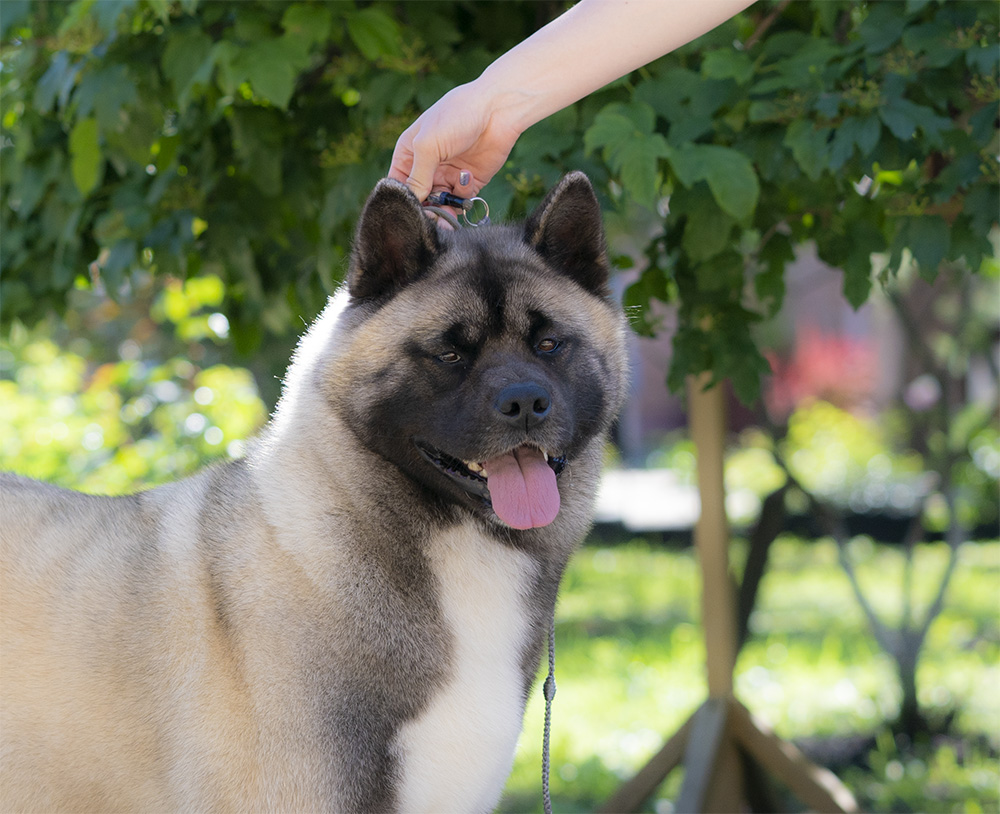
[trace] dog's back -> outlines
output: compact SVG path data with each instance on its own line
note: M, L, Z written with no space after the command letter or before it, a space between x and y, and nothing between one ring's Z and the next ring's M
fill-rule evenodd
M152 810L210 801L201 792L185 800L185 773L192 789L211 768L203 747L209 739L239 743L236 709L218 709L217 700L231 695L235 682L219 652L224 647L216 621L207 615L208 569L195 541L196 507L202 480L197 478L151 492L115 498L84 495L4 474L0 480L0 618L3 629L0 671L0 802L3 811ZM181 735L194 722L195 730Z

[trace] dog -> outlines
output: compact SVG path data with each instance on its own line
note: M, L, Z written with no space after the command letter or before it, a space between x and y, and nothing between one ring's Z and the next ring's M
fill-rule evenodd
M625 319L608 295L609 269L599 207L588 178L577 172L563 178L524 224L437 231L405 185L381 180L363 206L344 290L336 294L296 347L274 416L241 459L210 467L185 480L122 497L89 496L8 474L0 480L2 639L0 673L0 811L487 812L497 803L511 767L527 699L551 625L558 586L569 557L589 529L603 446L626 389Z

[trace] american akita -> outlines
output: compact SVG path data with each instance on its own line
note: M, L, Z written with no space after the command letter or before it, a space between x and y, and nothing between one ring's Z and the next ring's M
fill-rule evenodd
M607 431L622 401L626 376L624 318L607 296L608 269L599 206L585 175L567 175L523 226L491 226L440 235L404 185L381 181L364 207L346 285L303 337L289 369L275 416L243 458L173 484L123 497L88 496L10 475L0 479L3 638L0 653L0 811L75 811L476 812L493 808L506 781L565 564L587 531Z

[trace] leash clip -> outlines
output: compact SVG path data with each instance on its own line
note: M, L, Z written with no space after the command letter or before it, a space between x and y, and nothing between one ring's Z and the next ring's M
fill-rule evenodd
M486 201L480 197L462 198L446 191L430 193L426 203L435 206L446 206L461 209L462 218L466 226L482 226L490 224L489 213L489 207ZM482 216L476 216L477 204L482 204L483 212Z

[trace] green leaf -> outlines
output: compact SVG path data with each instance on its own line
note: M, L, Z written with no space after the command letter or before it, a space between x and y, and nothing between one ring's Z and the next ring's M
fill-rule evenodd
M785 269L795 258L794 248L790 237L779 232L775 232L759 251L758 258L764 265L764 270L755 276L754 281L755 292L759 300L767 306L767 316L773 316L778 312L784 299L786 287L784 279Z
M71 173L76 187L83 196L87 196L99 183L103 168L103 162L99 145L98 122L91 117L78 120L72 130L69 139L69 146L71 158Z
M701 71L704 76L711 79L733 79L740 85L746 84L754 76L754 66L748 54L731 48L724 48L705 53L702 63Z
M988 236L997 222L1000 209L1000 188L994 183L985 183L974 186L967 195L962 211L970 217L972 226L975 232L984 237Z
M728 373L736 396L744 406L754 405L760 397L762 379L771 373L770 365L752 340L743 345L739 358L733 360L733 364L728 367Z
M124 128L128 121L123 115L128 108L135 104L138 99L138 92L135 84L129 76L125 65L118 64L99 68L95 71L84 74L73 96L77 117L87 117L94 111L101 128L106 131Z
M199 28L191 27L172 34L162 56L161 63L164 74L171 83L179 105L183 108L187 106L190 94L196 84L207 82L213 67L212 50L213 46L211 38Z
M606 105L595 117L593 124L584 132L584 144L586 151L590 152L599 147L619 148L622 143L630 138L648 136L653 132L655 125L655 113L649 105L639 102L626 104L614 103Z
M225 94L231 96L235 94L240 84L246 80L246 71L239 59L243 50L243 46L228 40L221 40L213 46L212 60L218 70L218 84Z
M407 74L386 70L376 75L369 84L367 89L362 95L362 101L368 117L372 124L376 126L387 113L394 115L401 113L413 97L420 81Z
M4 37L7 31L14 26L19 24L29 16L30 10L30 5L29 0L4 0L2 10L0 10L0 38Z
M234 146L245 172L261 192L268 196L280 195L282 188L282 153L280 137L280 130L276 125L275 118L278 114L274 110L256 106L242 108L236 111L231 120Z
M623 294L622 305L628 317L632 328L638 335L652 337L657 333L657 319L650 307L652 301L669 302L673 299L667 274L655 265L650 265L643 271L638 280L627 288Z
M741 91L732 81L707 79L691 70L680 68L675 68L655 77L642 81L636 88L633 100L647 105L671 125L666 138L671 144L679 146L696 139L712 130L713 116L717 110L733 102Z
M744 257L733 247L728 247L721 252L715 254L711 257L693 264L695 280L699 294L712 294L712 299L727 302L741 289L744 273Z
M614 103L602 109L584 135L585 149L589 152L603 146L603 155L611 170L619 174L623 186L636 201L650 208L654 207L658 199L661 179L658 167L658 160L667 156L669 148L663 136L653 132L655 121L654 111L648 105L641 103L622 104Z
M671 211L686 216L681 246L693 263L699 263L716 255L730 245L730 235L735 221L732 217L721 210L705 185L697 185L689 192L679 189L671 199Z
M920 267L922 275L931 280L935 277L940 264L948 254L950 241L950 233L948 225L943 219L937 216L903 218L893 246L907 247Z
M877 116L871 115L863 117L847 117L834 132L833 140L830 146L829 163L829 168L835 171L841 168L852 156L856 146L859 150L862 157L867 157L874 149L878 142L881 132L881 125Z
M893 2L886 2L868 5L868 14L859 28L858 34L867 54L879 54L887 50L900 39L907 22L906 17L907 13L901 4Z
M659 159L665 157L669 149L664 138L659 133L643 138L636 138L628 140L616 153L616 158L620 166L620 176L623 187L637 202L651 209L655 207L658 201L662 177L658 169Z
M753 85L750 92L754 95L772 93L776 91L797 89L822 86L826 67L831 61L845 58L845 48L825 38L820 39L808 38L801 42L801 47L798 51L767 66L768 76Z
M323 43L328 39L332 25L332 14L330 8L325 6L309 5L302 3L294 3L286 9L282 17L282 27L287 36L299 38L309 45L316 43Z
M942 68L946 66L959 56L961 52L952 45L950 40L954 30L944 19L936 19L930 22L909 27L902 35L902 43L908 50L918 54L924 54L924 58L927 65L932 68Z
M846 256L840 265L844 273L843 289L845 297L853 308L858 309L869 299L872 283L872 269L871 254L885 250L885 240L881 232L874 224L859 219L851 223L846 242Z
M717 204L722 211L741 221L749 218L755 210L760 192L759 182L753 165L744 153L724 146L692 144L677 148L671 148L667 157L680 182L689 188L702 179L707 181Z
M908 141L913 138L918 127L921 129L930 146L938 146L941 142L941 132L952 127L950 118L938 115L932 108L917 104L903 97L891 96L879 110L880 117L892 134L902 141Z
M125 272L129 270L136 260L138 247L134 240L121 240L112 246L101 268L101 275L105 282L106 288L113 298L119 290L124 279Z
M278 38L255 43L242 51L237 58L238 66L233 70L244 72L255 94L275 106L282 109L286 108L293 92L296 78L295 64L301 53L293 43L282 38Z
M810 180L817 181L829 162L830 158L830 147L828 143L831 132L830 127L815 127L813 123L806 119L800 119L792 123L788 128L784 141L785 145L789 147L796 162Z
M33 105L39 113L48 113L52 111L58 98L59 108L64 108L75 83L77 75L82 67L84 62L71 63L69 54L64 51L59 51L52 58L50 65L36 85L33 97Z
M1000 62L1000 55L996 46L995 39L991 42L984 37L984 41L981 45L969 47L966 53L966 62L969 68L985 76L989 76L995 73Z
M544 119L527 129L519 138L516 143L514 154L520 161L539 156L556 157L579 146L579 131L576 107L570 106Z
M584 133L584 147L588 153L607 145L617 145L632 137L635 132L635 127L632 121L622 114L604 110L599 113L592 124Z
M440 75L422 76L417 84L417 104L420 109L425 109L429 107L455 86L454 82L447 77ZM573 136L576 137L576 131L574 127Z
M398 25L394 19L378 8L369 7L347 14L347 27L349 36L365 58L374 62L385 56L399 56L402 49L402 36Z
M119 18L124 11L136 4L136 0L100 0L100 2L95 2L92 7L92 12L95 20L100 28L109 32L113 29Z

